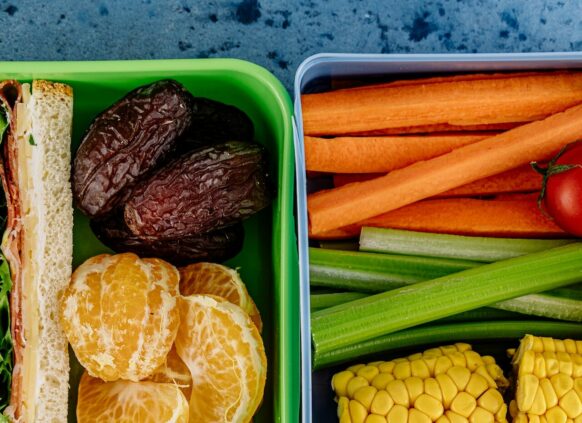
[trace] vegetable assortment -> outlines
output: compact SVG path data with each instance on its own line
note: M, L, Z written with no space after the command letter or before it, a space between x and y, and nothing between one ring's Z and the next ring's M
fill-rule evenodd
M311 324L313 368L317 369L377 354L438 343L496 340L508 347L527 334L550 337L542 341L548 353L574 343L551 338L582 339L582 243L578 242L582 198L581 159L582 115L582 72L561 71L524 73L459 75L399 81L302 96L306 163L310 178L328 182L314 184L307 199L310 241ZM415 388L432 377L435 355L446 356L455 346L429 350L429 374L389 374L374 382L390 363L376 362L351 366L332 380L340 422L379 421L443 421L506 421L509 413L516 422L528 422L532 415L576 419L582 406L569 400L558 410L553 403L539 401L533 377L523 370L522 351L515 356L517 394L509 412L499 393L500 405L489 410L478 402L482 391L470 393L454 407L440 396L424 398L428 393ZM421 369L422 353L392 362L397 367L410 360L410 368ZM531 348L534 337L525 337L520 350ZM577 363L582 351L567 351Z
M224 261L236 255L242 248L244 234L241 221L268 206L271 200L271 190L264 147L252 142L254 127L248 116L237 108L208 99L195 97L176 81L163 80L136 89L95 118L84 137L74 162L73 185L77 206L92 219L91 226L99 239L115 251L157 256L178 265L198 261Z

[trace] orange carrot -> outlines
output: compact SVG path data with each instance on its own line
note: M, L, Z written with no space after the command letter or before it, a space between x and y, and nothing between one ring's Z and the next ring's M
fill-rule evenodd
M313 237L315 239L336 239L358 237L361 227L366 226L450 234L481 236L525 238L546 238L566 236L564 232L540 211L535 197L529 196L522 199L485 200L461 198L449 199L441 199L421 201L363 221L357 224L330 231Z
M537 191L541 190L542 176L536 172L529 165L525 165L508 171L472 182L437 195L434 197L441 198L482 196L508 193L519 193ZM384 176L382 173L365 173L361 174L333 174L334 187L340 187L347 184L357 182L361 182Z
M432 134L462 132L490 132L495 133L517 127L528 122L512 122L510 123L500 123L476 125L453 125L444 123L440 124L414 126L391 128L385 128L368 131L345 134L346 136L361 137L396 135L423 134Z
M343 137L328 139L305 136L305 161L307 170L340 173L352 173L387 172L407 166L415 162L432 158L449 152L457 148L485 139L488 135L480 133L467 134L412 136L370 137L363 138Z
M341 90L318 94L307 94L302 96L302 105L305 134L313 136L350 134L389 128L399 128L445 124L464 127L464 126L534 121L564 110L579 103L582 96L582 72L548 72L543 74L525 75L510 75L494 78L459 80L436 83L417 83L392 86L388 83L382 86Z
M582 104L539 121L533 122L469 145L457 149L449 153L396 170L385 176L368 181L351 184L313 194L308 197L308 211L312 234L318 234L355 223L360 221L404 206L480 179L488 177L546 157L567 144L577 140L582 133Z

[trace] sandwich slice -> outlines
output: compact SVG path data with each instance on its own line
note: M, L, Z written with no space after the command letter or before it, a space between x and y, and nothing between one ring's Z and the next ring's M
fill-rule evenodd
M2 385L0 407L6 407L3 412L10 422L67 422L69 370L67 341L58 319L59 295L69 283L72 265L72 239L73 211L70 181L72 111L73 107L72 89L67 85L45 81L34 81L31 85L10 81L0 82L0 136L2 140L2 183L6 200L7 215L1 247L6 263L0 263L0 276L2 288L11 285L9 297L10 317L10 336L7 337L4 317L1 321L2 340L10 339L13 349L11 358L5 352L5 345L0 342L1 361L11 369L10 396L6 395L4 368L0 368L0 381ZM4 282L2 266L8 264L11 281ZM2 313L2 295L7 289L0 289L0 313Z

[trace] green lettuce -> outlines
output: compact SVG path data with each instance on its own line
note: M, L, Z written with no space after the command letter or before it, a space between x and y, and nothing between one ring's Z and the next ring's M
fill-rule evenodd
M8 114L5 108L4 107L0 105L0 142L2 141L4 134L9 126L9 123Z
M0 351L0 412L4 410L8 404L10 399L10 389L12 380L13 360L13 347L10 329L9 293L12 287L12 283L8 264L4 256L0 254ZM2 416L0 422L3 422Z

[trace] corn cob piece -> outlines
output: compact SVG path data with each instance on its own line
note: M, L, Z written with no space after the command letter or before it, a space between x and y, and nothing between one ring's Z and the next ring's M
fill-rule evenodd
M457 344L430 349L423 352L385 362L381 361L356 365L334 375L332 379L332 384L338 404L338 415L340 423L498 423L506 422L507 406L503 401L502 391L509 386L509 382L504 376L502 370L491 356L481 356L470 348L470 344L458 343Z
M526 335L521 341L520 345L513 357L514 372L517 382L515 398L511 401L509 409L514 423L540 422L555 423L582 422L582 341L564 340Z

